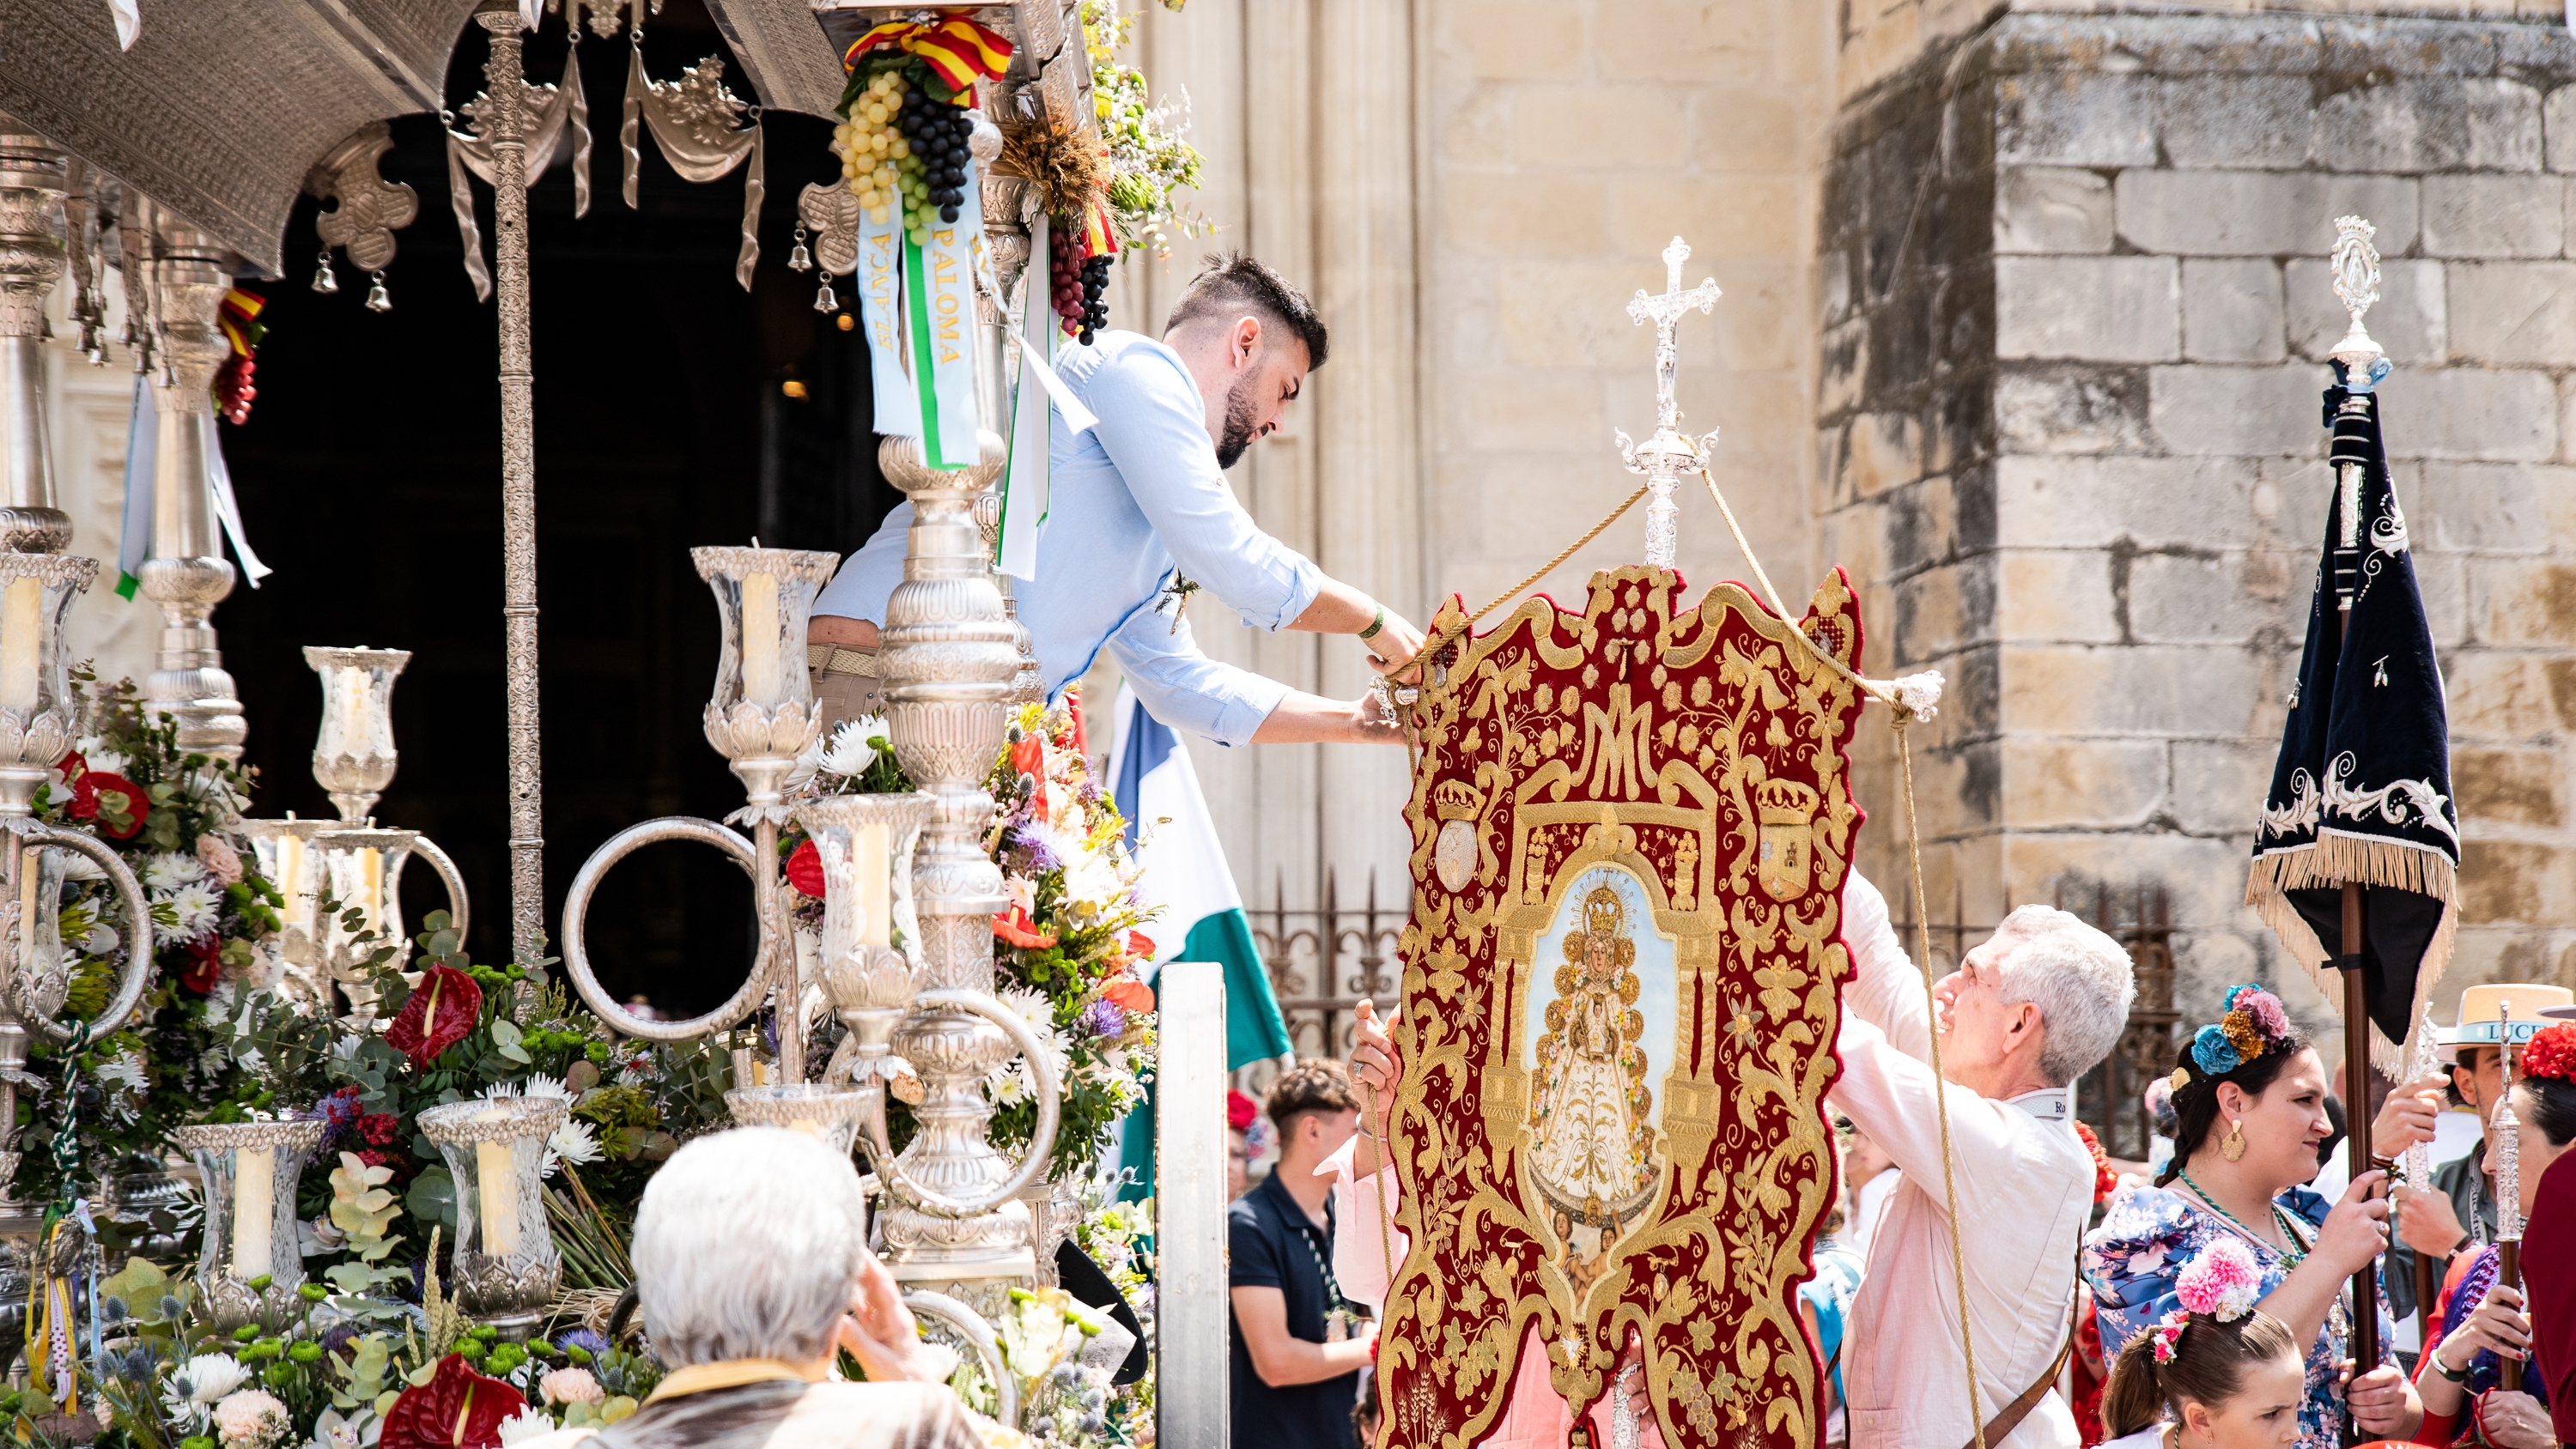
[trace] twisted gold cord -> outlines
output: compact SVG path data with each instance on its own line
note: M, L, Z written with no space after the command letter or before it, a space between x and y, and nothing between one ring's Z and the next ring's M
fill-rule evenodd
M1907 732L1908 714L1898 710L1891 717L1899 748L1916 908L1917 960L1926 984L1931 1061L1934 1071L1946 1203L1956 1289L1961 1317L1961 1327L1975 1449L1986 1449L1984 1422L1976 1369L1955 1178L1945 1080L1941 1077L1941 1053L1937 1003L1932 996L1933 981L1928 944L1928 913L1920 853L1913 778Z

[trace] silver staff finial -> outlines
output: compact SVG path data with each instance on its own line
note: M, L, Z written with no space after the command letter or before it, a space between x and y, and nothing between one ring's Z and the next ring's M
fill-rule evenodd
M1712 277L1686 292L1681 285L1682 268L1692 249L1677 235L1661 255L1667 267L1668 287L1662 295L1651 295L1640 288L1626 309L1633 322L1655 324L1657 335L1656 369L1659 430L1643 445L1634 444L1622 430L1615 434L1628 470L1648 477L1653 496L1648 505L1646 563L1667 569L1674 564L1677 542L1672 491L1681 476L1700 470L1703 451L1714 447L1718 434L1714 430L1695 441L1675 431L1680 417L1675 389L1677 363L1676 328L1681 317L1694 307L1707 315L1722 294Z
M2351 317L2350 329L2329 355L2344 365L2347 377L2363 388L2375 381L2373 366L2384 358L2383 349L2366 333L2363 316L2380 299L2380 257L2372 243L2375 226L2357 214L2337 218L2338 239L2331 254L2334 291Z
M2496 1164L2498 1242L2520 1242L2525 1232L2520 1204L2519 1125L2510 1100L2514 1083L2513 1030L2510 1000L2499 999L2500 1086L2499 1102L2492 1119Z

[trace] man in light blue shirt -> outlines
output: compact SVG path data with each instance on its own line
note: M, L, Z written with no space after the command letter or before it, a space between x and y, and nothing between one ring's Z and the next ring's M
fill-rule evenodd
M1363 640L1381 674L1408 664L1424 640L1417 628L1263 531L1237 501L1223 473L1254 440L1271 432L1326 352L1326 330L1303 294L1253 258L1212 257L1172 310L1163 341L1112 330L1058 357L1058 373L1100 422L1079 435L1053 429L1049 514L1038 539L1037 578L1014 584L1049 696L1085 673L1105 648L1155 719L1226 744L1313 741L1397 742L1401 735L1373 699L1325 700L1205 656L1195 645L1181 607L1187 589L1202 586L1254 627L1351 634ZM873 707L873 656L890 594L900 581L912 508L897 507L817 598L809 634L819 693L836 719Z

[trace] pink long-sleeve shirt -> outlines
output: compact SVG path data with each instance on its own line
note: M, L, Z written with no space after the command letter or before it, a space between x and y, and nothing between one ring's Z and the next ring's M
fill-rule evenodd
M1855 962L1837 1046L1844 1071L1831 1090L1833 1104L1888 1153L1902 1174L1873 1236L1864 1281L1853 1306L1843 1361L1852 1449L1954 1449L1972 1438L1934 1093L1946 1095L1982 1412L1989 1421L2049 1369L2070 1330L2078 1245L2092 1206L2095 1165L2073 1128L2072 1091L2053 1088L1998 1102L1937 1078L1930 1066L1926 984L1890 928L1884 897L1854 869L1843 892L1843 935ZM2081 1438L2063 1397L2052 1390L1995 1449L2077 1449Z

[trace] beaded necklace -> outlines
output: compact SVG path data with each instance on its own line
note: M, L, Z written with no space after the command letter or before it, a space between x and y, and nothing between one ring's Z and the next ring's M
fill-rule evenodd
M2307 1254L2303 1236L2293 1228L2287 1215L2275 1201L2268 1204L2276 1227L2289 1247L2277 1247L2254 1232L2219 1203L2216 1198L2185 1171L2179 1171L2177 1175L2204 1204L2246 1238L2280 1254L2286 1269L2295 1269Z

